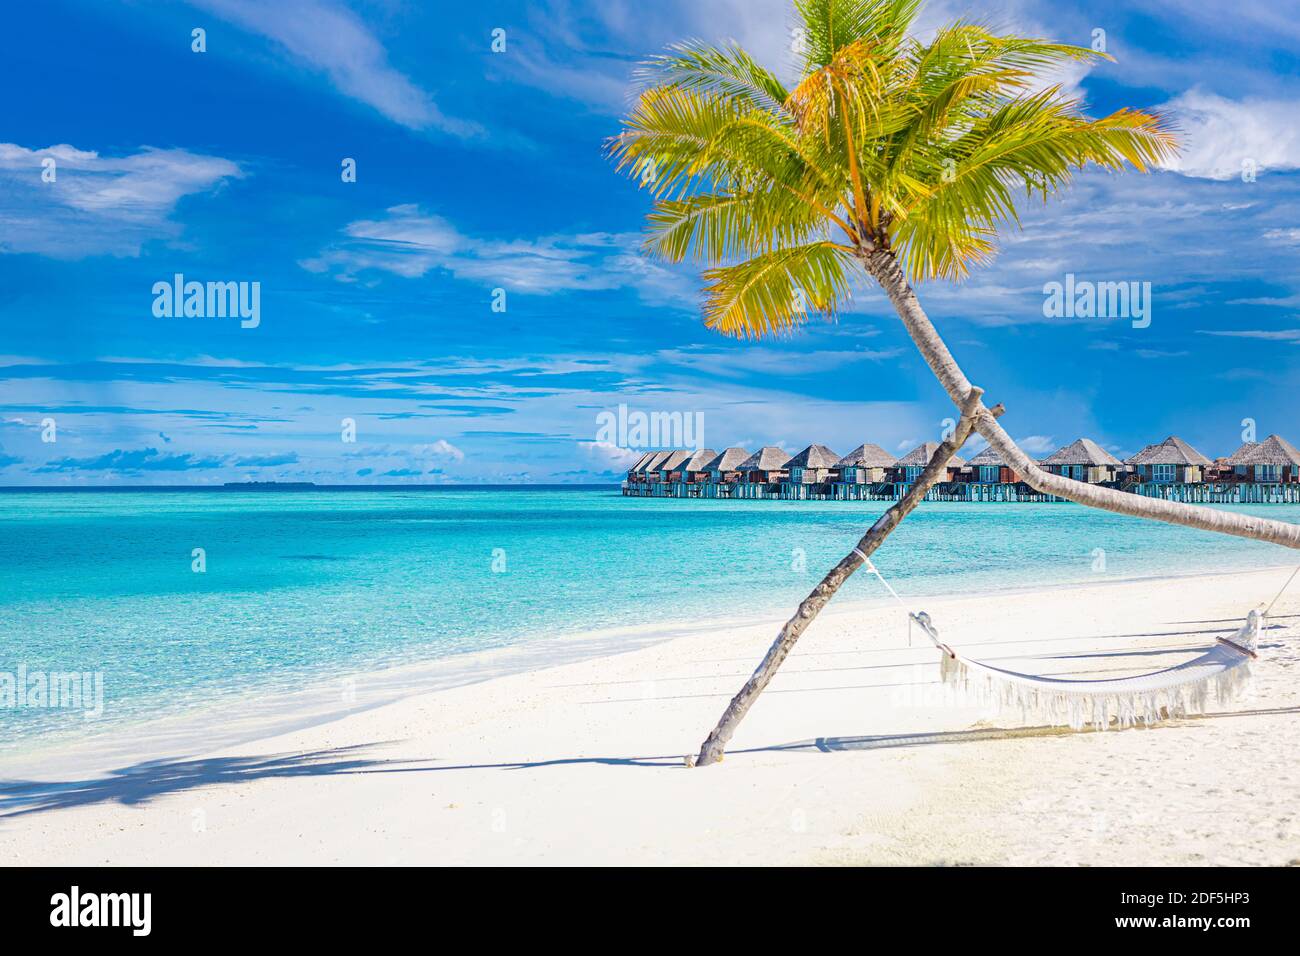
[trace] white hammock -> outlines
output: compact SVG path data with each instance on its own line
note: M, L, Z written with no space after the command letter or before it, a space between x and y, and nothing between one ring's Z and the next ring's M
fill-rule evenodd
M1106 729L1114 720L1121 728L1204 712L1212 694L1220 704L1227 703L1246 687L1251 677L1250 662L1255 659L1260 626L1280 596L1300 572L1293 573L1265 612L1251 610L1244 625L1231 637L1216 639L1216 644L1195 659L1173 667L1138 676L1098 680L1063 679L1022 674L965 657L941 641L931 619L923 612L913 614L867 556L855 548L868 567L941 652L941 680L977 704L1020 710L1021 718L1079 730L1088 727Z
M1123 678L1095 680L1062 679L1023 674L964 657L942 642L925 612L910 615L941 651L940 678L974 703L1020 711L1022 718L1080 729L1087 727L1106 729L1113 719L1121 728L1204 712L1212 694L1222 704L1231 700L1248 684L1262 617L1259 611L1251 611L1245 624L1231 638L1218 638L1215 645L1192 661L1147 674Z

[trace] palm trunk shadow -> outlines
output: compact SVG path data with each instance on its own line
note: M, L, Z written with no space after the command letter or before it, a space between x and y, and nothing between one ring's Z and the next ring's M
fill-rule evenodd
M257 779L326 776L360 772L406 762L361 757L366 745L323 750L255 756L146 761L85 779L61 781L13 780L0 782L0 820L53 810L107 803L143 805L160 796L212 785L244 783Z
M659 769L686 769L682 755L630 756L587 756L434 766L418 760L375 759L362 754L378 744L269 755L143 762L87 779L60 781L6 781L0 784L0 823L10 818L106 803L141 806L160 796L214 785L244 783L259 779L315 777L381 773L419 773L479 770L525 770L584 764ZM913 734L819 737L790 743L730 750L732 756L783 752L824 754L1050 736L1067 736L1077 732L1061 727L1027 727L1023 728L993 728ZM1174 726L1200 721L1239 717L1300 714L1300 706L1207 713L1180 719Z

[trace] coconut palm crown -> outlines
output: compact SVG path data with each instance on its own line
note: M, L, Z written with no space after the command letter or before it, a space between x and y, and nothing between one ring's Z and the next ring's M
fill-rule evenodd
M790 89L740 47L686 42L645 64L643 90L608 148L619 168L639 180L655 197L645 246L651 254L676 263L690 257L706 262L705 324L729 335L756 337L792 328L814 311L833 317L849 296L852 279L863 269L874 275L881 258L895 261L912 281L962 278L993 255L999 225L1018 222L1017 203L1030 198L1045 199L1089 163L1117 171L1128 165L1143 171L1174 153L1175 139L1165 120L1155 113L1126 109L1093 120L1057 86L1040 88L1040 76L1065 63L1104 57L1089 49L1025 37L998 35L975 23L955 22L922 43L910 34L921 0L797 0L793 50L800 60L798 82Z

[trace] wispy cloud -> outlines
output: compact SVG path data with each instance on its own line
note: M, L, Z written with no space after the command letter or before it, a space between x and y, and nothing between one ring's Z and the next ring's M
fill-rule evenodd
M199 458L192 454L165 454L152 447L134 450L117 449L101 455L85 458L66 457L50 461L42 467L35 469L36 473L79 471L108 472L123 474L137 474L145 472L215 469L223 465L222 459L215 457Z
M1134 349L1134 354L1140 358L1146 360L1154 360L1170 358L1185 357L1191 354L1186 350L1165 350L1144 348Z
M636 250L640 237L635 234L590 233L512 240L481 239L465 235L443 217L428 213L412 203L390 207L383 218L353 221L343 231L346 238L299 264L309 271L330 274L349 282L365 271L380 270L408 278L422 277L434 269L445 270L458 278L515 291L543 295L575 290L582 291L637 288L649 299L664 301L677 297L694 307L694 286L685 275L640 257Z
M192 4L248 31L268 37L299 63L324 73L339 92L371 107L390 120L413 129L437 129L459 136L475 136L484 132L479 124L446 116L435 104L431 95L390 64L386 48L356 15L339 3L328 0L278 0L275 4L254 0L191 0Z
M600 112L612 115L621 113L627 103L636 63L686 37L700 37L711 42L737 41L763 62L786 74L793 61L790 35L784 27L790 15L789 0L716 0L704 5L692 0L669 0L656 5L652 16L637 0L608 0L595 4L575 4L565 0L549 0L532 6L528 30L542 42L520 46L516 54L493 63L510 78L583 103Z
M1266 231L1263 236L1265 240L1291 246L1300 246L1300 228L1288 228L1284 229L1275 229Z
M880 349L814 350L782 350L743 345L728 349L672 349L660 351L657 356L662 361L696 371L724 376L740 376L753 374L786 376L824 373L860 362L880 362L898 358L904 351L899 348Z
M1057 444L1050 435L1030 435L1016 439L1017 444L1025 451L1032 454L1040 454L1045 455L1057 449Z
M265 455L241 456L232 463L237 467L269 467L280 466L299 463L299 456L294 452Z
M1198 330L1199 334L1221 337L1265 340L1272 341L1300 341L1300 329L1266 330Z
M6 142L0 145L0 183L3 187L0 203L0 253L37 253L67 260L93 255L137 256L146 240L177 237L182 227L170 218L180 198L213 190L227 180L242 175L239 165L229 160L179 149L164 150L145 147L128 156L110 157L64 144L37 150Z

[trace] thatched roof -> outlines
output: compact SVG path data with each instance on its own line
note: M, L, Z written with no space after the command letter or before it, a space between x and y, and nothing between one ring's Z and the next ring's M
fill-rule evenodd
M703 471L706 467L718 454L712 449L702 449L692 453L688 459L683 464L681 470L685 472L696 472Z
M971 459L968 464L972 466L983 467L1001 467L1009 465L1003 455L994 448L993 446L989 445Z
M1233 465L1300 465L1300 451L1280 436L1270 435L1260 443L1247 443L1229 458L1229 463Z
M668 453L666 458L659 463L656 470L665 471L677 471L682 470L682 466L691 456L692 452L688 450L675 450Z
M639 473L645 473L658 470L659 466L669 455L670 451L657 451L649 453L648 458L638 464L635 469Z
M751 456L748 450L737 446L733 446L726 449L703 466L705 470L715 470L719 472L738 471L741 464Z
M813 469L828 469L836 467L840 457L825 445L812 444L791 458L784 467L789 468L799 467Z
M1244 442L1232 455L1216 460L1216 464L1225 465L1229 465L1244 464L1243 458L1260 443L1255 442Z
M1128 465L1176 465L1207 466L1211 464L1210 460L1183 440L1175 436L1170 436L1162 442L1149 445L1127 460Z
M896 461L895 457L876 444L864 443L843 457L836 463L836 467L850 467L883 468L892 467Z
M765 446L741 463L738 470L745 471L771 471L784 469L791 457L777 446Z
M1122 462L1088 438L1082 438L1058 450L1040 463L1044 465L1073 465L1096 466L1101 465L1122 466Z
M897 460L896 465L902 467L926 466L940 446L938 442L925 442ZM955 454L950 460L949 467L960 466L967 462Z
M628 469L629 473L637 473L642 472L644 468L657 453L653 451L643 453L632 466Z

